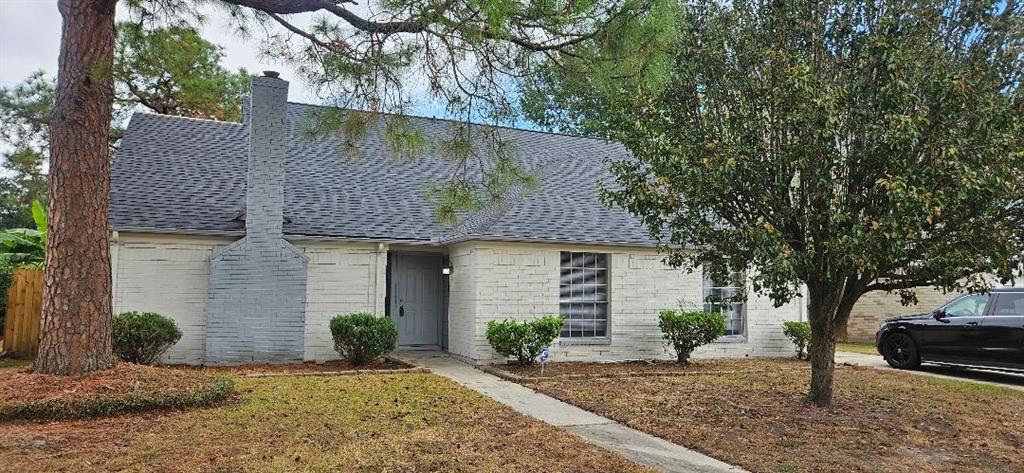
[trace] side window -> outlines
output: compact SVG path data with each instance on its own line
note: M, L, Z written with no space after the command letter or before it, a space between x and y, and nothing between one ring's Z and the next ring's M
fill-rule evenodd
M956 300L944 307L947 316L952 317L977 316L981 316L990 297L990 294L976 294L965 296Z
M1024 315L1024 293L1000 293L996 298L992 315Z
M745 305L743 301L743 294L744 274L737 272L731 275L727 281L716 281L706 275L703 282L703 291L704 299L703 310L722 314L726 318L727 326L726 336L744 336L744 327Z

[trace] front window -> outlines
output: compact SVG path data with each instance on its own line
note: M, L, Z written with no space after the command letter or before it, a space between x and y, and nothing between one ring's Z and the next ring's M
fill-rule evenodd
M606 337L608 328L608 267L606 254L582 252L562 252L560 267L560 315L566 319L560 337L567 338Z
M982 316L990 296L989 294L976 294L974 295L968 295L955 300L947 305L943 308L946 316L951 317L959 317Z
M742 273L734 272L724 281L715 280L709 276L705 276L703 286L703 298L704 302L703 311L719 313L725 316L727 328L726 336L744 336L745 318L745 310L743 284L744 279Z

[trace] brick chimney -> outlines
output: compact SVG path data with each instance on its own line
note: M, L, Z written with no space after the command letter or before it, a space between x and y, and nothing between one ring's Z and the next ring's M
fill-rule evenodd
M288 83L278 78L276 73L267 72L262 76L252 78L252 89L246 123L248 129L247 184L246 188L245 237L215 251L210 260L209 297L207 307L205 364L281 363L302 361L304 355L305 309L308 259L303 252L284 239L282 235L287 97Z
M249 113L248 162L245 219L246 233L254 245L282 238L284 187L285 136L288 82L279 78L276 72L266 71L263 76L253 77Z

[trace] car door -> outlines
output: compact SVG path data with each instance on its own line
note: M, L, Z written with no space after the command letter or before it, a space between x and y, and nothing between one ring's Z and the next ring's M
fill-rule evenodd
M981 355L988 364L1009 367L1024 367L1024 292L1001 292L996 294L991 309L983 319L982 324L982 344Z
M966 363L978 363L981 359L981 325L985 311L990 298L990 294L969 294L955 299L936 311L936 316L914 329L914 334L920 346L922 357L927 360Z

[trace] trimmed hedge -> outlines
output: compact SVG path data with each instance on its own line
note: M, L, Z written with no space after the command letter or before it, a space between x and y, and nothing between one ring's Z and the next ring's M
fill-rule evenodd
M155 363L164 352L180 340L182 334L173 320L169 318L156 313L131 311L118 314L114 317L112 334L113 348L114 353L123 361L136 364L151 365Z
M331 319L329 326L334 342L334 349L344 358L355 364L362 364L379 358L394 350L397 344L397 328L393 320L388 317L377 317L368 313L353 313L345 315L339 315Z
M783 332L794 344L797 353L798 359L802 359L806 356L811 337L811 328L809 322L805 321L786 321L783 325Z
M493 349L504 357L515 356L520 364L532 364L544 348L551 345L558 337L565 321L563 317L556 315L548 315L529 321L519 322L514 319L509 319L502 321L491 321L487 322L486 338Z
M211 405L227 399L234 391L234 382L227 378L219 377L213 379L213 383L199 390L146 395L133 394L122 397L92 396L75 399L42 400L4 404L0 404L0 421L21 420L67 420L116 415L162 409L192 408Z
M723 336L727 330L725 317L719 313L700 311L685 311L663 310L659 315L659 326L663 333L663 338L672 345L676 352L678 363L687 364L692 351L698 347L708 344Z

